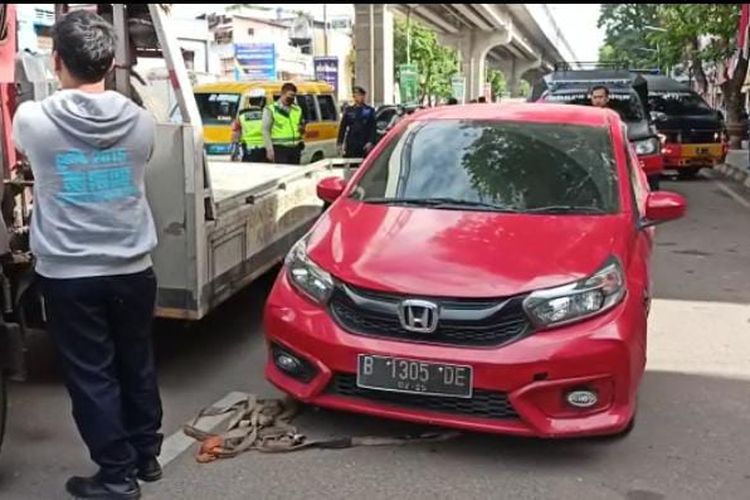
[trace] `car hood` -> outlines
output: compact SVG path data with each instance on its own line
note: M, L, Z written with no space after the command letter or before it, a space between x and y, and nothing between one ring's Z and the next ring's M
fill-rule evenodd
M611 253L618 234L622 234L624 220L617 216L527 215L398 207L360 203L352 200L341 200L322 216L309 238L307 248L311 259L339 279L356 286L373 290L425 296L480 298L502 297L565 284L590 275L603 265Z

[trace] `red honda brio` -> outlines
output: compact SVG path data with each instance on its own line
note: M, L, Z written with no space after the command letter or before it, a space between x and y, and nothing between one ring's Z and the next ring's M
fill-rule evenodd
M580 106L523 104L477 105L430 108L403 121L379 143L349 182L330 177L318 184L318 197L332 204L306 236L293 247L268 299L264 320L269 349L266 376L273 384L296 399L318 406L389 418L480 431L546 437L622 434L633 428L637 389L644 372L651 285L649 262L655 224L684 215L686 200L674 193L651 191L619 116L613 111Z

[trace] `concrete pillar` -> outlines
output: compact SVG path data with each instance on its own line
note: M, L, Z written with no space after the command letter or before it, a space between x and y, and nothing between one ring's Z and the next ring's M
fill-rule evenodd
M518 85L524 74L533 69L541 68L542 64L542 58L537 56L537 59L533 61L521 61L516 58L513 59L513 67L509 81L509 89L512 97L520 97L518 91Z
M458 39L458 48L461 53L462 67L462 72L467 76L467 99L475 99L483 94L487 64L487 55L492 48L510 43L511 39L510 33L504 30L489 32L478 30L471 30Z
M394 68L393 17L387 4L355 4L354 43L356 52L355 79L356 85L362 86L367 90L370 102L374 106L393 103L394 80L393 82Z

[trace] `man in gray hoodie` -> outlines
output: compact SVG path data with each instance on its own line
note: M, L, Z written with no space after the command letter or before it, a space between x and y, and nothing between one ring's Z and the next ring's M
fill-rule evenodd
M76 498L139 499L140 491L136 477L148 481L159 480L162 471L156 458L160 452L162 411L150 335L157 287L150 256L157 242L154 221L145 196L144 173L154 147L155 123L151 115L120 94L105 90L104 78L114 65L115 37L112 25L90 11L74 11L58 20L53 29L53 60L62 89L43 101L22 103L14 118L14 137L17 147L29 158L35 181L30 245L36 260L36 271L44 297L51 337L59 350L77 427L99 471L93 478L73 477L66 484L67 491Z

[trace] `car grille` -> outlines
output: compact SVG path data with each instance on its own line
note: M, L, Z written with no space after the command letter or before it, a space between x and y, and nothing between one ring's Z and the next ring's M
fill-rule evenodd
M720 138L715 138L716 130L700 130L678 131L673 130L663 132L667 139L667 143L698 144L717 143L721 142Z
M352 374L345 374L337 373L327 387L326 393L330 394L372 401L391 405L444 413L457 414L490 419L518 419L518 415L510 402L506 393L474 389L472 398L463 398L431 396L380 391L362 388L356 386L356 376Z
M341 327L354 334L390 338L412 342L466 346L499 346L521 338L533 332L531 324L523 309L523 297L516 297L491 301L438 299L432 300L440 307L440 317L436 331L429 333L414 333L404 329L398 315L398 306L405 297L361 290L348 285L338 284L332 296L329 306L332 316Z

